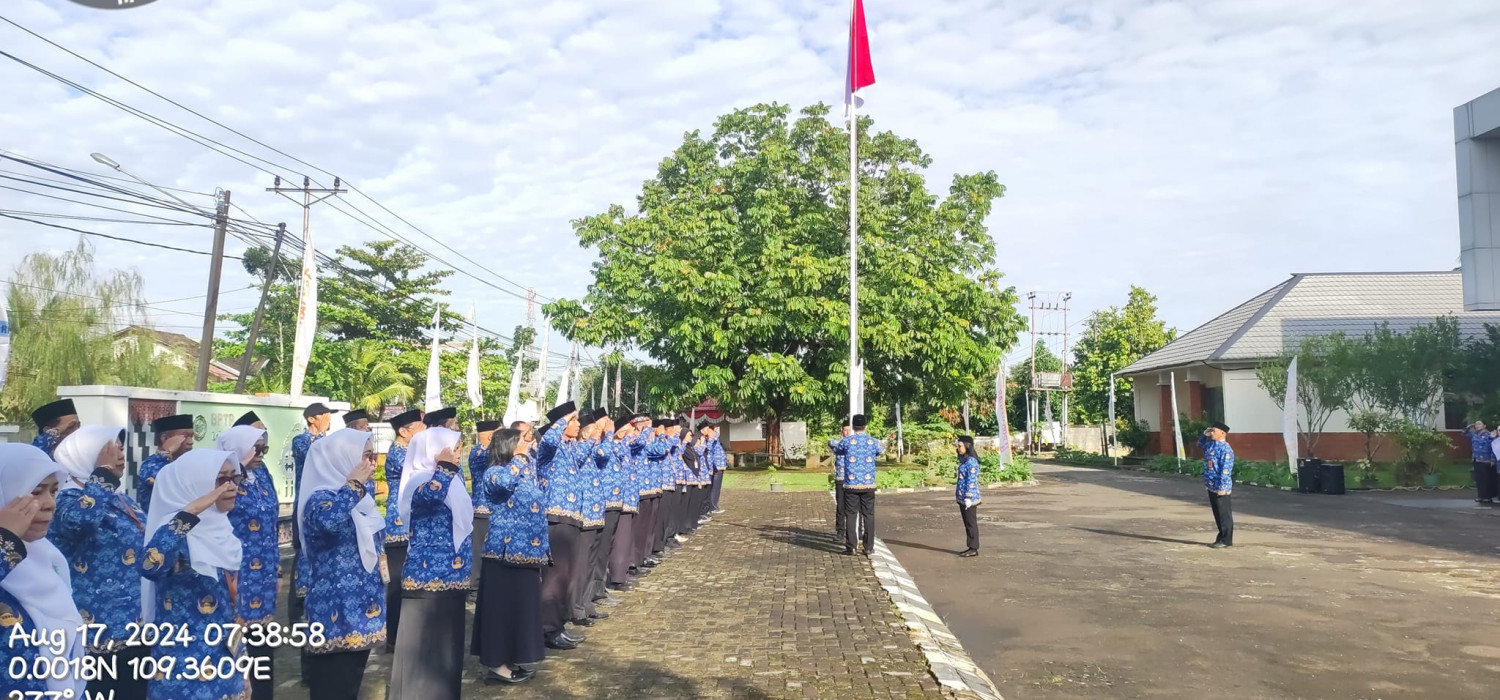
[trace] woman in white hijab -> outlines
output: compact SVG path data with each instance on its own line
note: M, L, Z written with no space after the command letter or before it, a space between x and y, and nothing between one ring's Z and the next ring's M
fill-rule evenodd
M239 639L213 638L205 631L216 625L223 629L237 622L237 585L243 550L227 515L234 506L241 477L238 459L227 451L195 449L166 465L156 477L146 525L149 540L139 563L143 577L142 622L187 632L193 639L174 639L173 643L156 645L151 654L157 659L171 659L175 672L148 682L148 697L152 700L219 700L223 698L245 698L249 694L246 676L232 667L243 653ZM183 671L207 659L215 668L194 676Z
M23 634L68 632L62 644L33 646L25 643L0 643L0 668L6 669L7 691L52 692L80 698L86 683L73 678L53 678L51 673L32 675L41 660L78 660L84 653L82 640L73 632L84 623L72 600L67 563L63 554L45 538L55 511L55 497L59 483L68 478L67 473L41 450L28 444L0 444L0 533L0 628L8 639L18 625ZM17 676L12 662L24 658L24 672Z
M74 601L85 623L102 626L102 632L88 635L88 652L120 668L128 668L151 651L146 645L127 646L132 624L141 622L141 579L137 560L144 543L145 513L121 487L125 466L122 427L88 425L63 438L52 455L69 473L57 495L57 512L47 536L67 558L71 571ZM145 700L147 689L146 679L133 673L119 673L116 677L91 680L88 685L89 696L113 697L117 700Z
M264 467L264 456L267 451L267 430L249 425L237 425L221 433L214 443L217 449L229 452L240 467L245 480L239 486L235 505L228 515L242 549L242 562L239 570L237 609L241 623L248 627L269 625L275 622L280 558L278 535L279 499L270 475ZM271 672L254 674L251 679L251 700L271 700L274 694L274 681ZM272 669L273 646L249 644L246 651L252 658L265 658L264 669ZM261 640L260 634L252 634L250 639Z
M321 638L311 639L304 658L303 680L311 697L321 700L357 700L370 650L386 639L385 576L382 548L385 523L372 498L375 457L371 433L345 428L313 441L302 473L297 511L303 556L309 563L305 609L308 622L321 627Z
M473 502L460 473L458 446L463 435L446 427L432 427L418 434L411 442L398 496L399 517L410 526L410 539L402 579L402 622L396 642L390 690L391 698L460 699L465 649L465 606L472 579Z

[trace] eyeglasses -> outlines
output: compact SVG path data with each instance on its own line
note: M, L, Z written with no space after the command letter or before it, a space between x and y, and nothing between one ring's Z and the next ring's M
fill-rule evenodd
M221 476L217 477L215 482L216 486L220 486L232 483L237 486L243 484L245 477L243 473L236 473L229 476Z
M376 460L376 455L373 451L363 453L362 460L372 462Z
M254 446L254 450L256 455L261 456L265 455L268 451L268 445L262 444L258 444Z

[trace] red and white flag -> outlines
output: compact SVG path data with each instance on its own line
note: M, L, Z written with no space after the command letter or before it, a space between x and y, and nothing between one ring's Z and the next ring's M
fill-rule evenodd
M863 99L860 90L875 83L862 0L854 0L851 21L845 103L847 113L851 104L856 108L863 105Z

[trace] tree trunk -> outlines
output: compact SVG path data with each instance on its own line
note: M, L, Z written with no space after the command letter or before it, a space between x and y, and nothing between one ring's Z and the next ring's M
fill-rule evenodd
M781 435L780 436L781 422L779 414L773 411L769 413L766 420L767 440L767 449L772 463L779 466L782 462Z

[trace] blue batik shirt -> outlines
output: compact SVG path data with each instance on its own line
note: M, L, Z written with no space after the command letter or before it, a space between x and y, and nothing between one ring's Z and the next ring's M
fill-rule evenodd
M829 448L834 457L835 462L834 467L834 476L836 482L842 484L844 480L844 473L846 461L842 443L843 438L836 438L828 441Z
M244 656L243 644L237 640L211 645L205 632L211 624L225 630L237 622L236 601L229 591L237 576L237 572L221 569L217 578L204 575L191 568L187 534L199 523L196 515L180 512L151 535L140 563L141 576L156 583L155 625L190 630L191 641L174 639L174 644L157 644L150 654L158 660L171 659L174 669L185 670L188 657L200 661L207 659L216 664L220 659ZM224 676L188 678L186 673L174 673L148 681L148 697L178 700L216 700L247 697L247 677L237 673Z
M585 521L585 463L593 455L594 441L574 441L564 443L554 452L554 457L539 469L539 480L547 494L547 513L549 521L574 523L583 528ZM587 469L591 470L590 476L598 471L590 464Z
M460 489L466 497L457 465L440 464L432 478L413 492L411 506L410 543L402 577L403 590L421 591L467 590L472 579L472 533L455 549L453 538L453 514L446 500L451 489Z
M44 452L51 458L55 449L60 440L56 433L49 429L40 431L31 444Z
M590 530L603 528L606 523L607 482L608 478L606 471L611 450L606 440L591 441L592 447L587 458L580 462L582 493L582 510L584 517L584 528Z
M721 442L716 437L709 442L710 450L710 461L715 471L722 471L727 470L727 457L726 452Z
M234 531L242 546L242 557L237 588L239 614L244 624L268 624L275 621L277 604L280 555L278 531L279 499L269 474L263 465L249 471L244 482L240 485L234 507L228 514Z
M1231 491L1233 484L1234 453L1227 441L1218 441L1205 436L1199 436L1198 445L1204 454L1204 465L1203 476L1206 488L1210 491Z
M624 511L627 499L630 452L629 442L612 438L608 438L601 443L601 449L607 452L606 461L602 472L606 511L611 510Z
M1472 461L1479 462L1494 462L1496 458L1492 446L1494 439L1487 430L1476 430L1471 427L1465 431L1471 442Z
M653 456L657 443L657 437L649 431L643 431L633 449L637 461L642 498L660 496L662 489L662 479L660 474L661 462L660 457Z
M155 479L161 470L173 460L167 454L158 452L146 457L139 466L137 477L137 501L143 510L149 510L151 497Z
M385 470L387 489L387 495L385 515L386 525L386 543L396 543L408 541L408 528L399 515L397 504L400 482L407 453L407 447L393 442L388 451L385 463Z
M529 458L514 456L507 465L492 466L484 472L482 487L486 490L488 499L496 505L492 508L483 556L517 567L538 567L550 562L550 544L547 531L546 496L538 484Z
M58 490L56 508L47 536L68 559L74 601L85 623L105 625L104 632L89 650L96 653L108 653L112 642L124 643L130 636L129 625L141 620L141 576L137 564L144 542L145 514L129 496L119 491L119 479L105 469L98 469L82 488Z
M844 481L845 491L872 491L876 489L876 476L877 464L876 459L884 451L881 443L873 437L863 432L857 432L841 440L840 449L845 456Z
M965 507L980 503L981 495L979 480L980 462L972 455L965 455L960 459L957 469L957 478L955 492L957 502Z
M358 532L351 514L367 490L347 484L336 491L322 489L310 495L303 518L308 551L303 552L303 559L310 561L310 575L305 606L308 623L322 623L326 640L322 645L308 647L308 651L315 654L366 650L385 643L386 637L385 584L382 574L383 562L370 571L365 570L359 551ZM371 535L378 549L384 539L384 530Z
M5 689L13 697L48 697L44 694L47 690L47 673L33 674L38 656L38 647L20 640L29 640L32 633L46 634L47 630L37 630L30 614L14 595L0 586L0 639L7 640L0 644L0 668L7 669L7 685ZM0 583L27 557L25 543L20 537L4 529L0 529ZM18 634L16 643L10 643L13 633ZM21 671L20 676L12 675L17 670Z
M485 446L477 445L472 448L467 460L469 485L471 495L476 513L490 513L491 509L484 490L479 486L484 474L488 467L489 451Z

